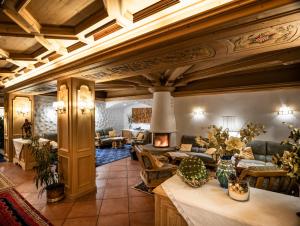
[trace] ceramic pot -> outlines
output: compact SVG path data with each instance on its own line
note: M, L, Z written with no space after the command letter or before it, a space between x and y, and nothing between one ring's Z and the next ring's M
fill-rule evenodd
M231 157L233 156L224 156L222 157L221 157L217 167L216 176L219 182L221 187L226 188L228 188L228 179L231 174L236 175L236 171L231 160Z
M47 202L51 203L56 202L57 202L63 199L65 195L64 196L64 191L65 185L62 183L57 183L59 184L54 184L47 186L46 190L47 192Z

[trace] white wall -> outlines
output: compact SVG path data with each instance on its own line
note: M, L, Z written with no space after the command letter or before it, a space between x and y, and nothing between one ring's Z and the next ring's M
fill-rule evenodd
M56 97L48 96L35 96L34 101L35 106L34 107L34 129L35 135L39 135L42 136L44 132L45 133L57 133L57 114L52 105L55 100L56 102Z
M200 96L175 98L175 113L178 135L178 143L182 134L193 135L201 135L205 136L207 133L207 125L215 124L222 126L223 123L222 116L236 116L240 126L249 121L264 124L266 127L267 133L260 136L258 139L278 141L281 141L288 136L288 130L285 125L281 124L283 120L289 122L296 126L300 126L300 89L289 89L285 90L270 91L256 92L234 93L225 94L205 95ZM279 117L276 112L284 104L290 106L295 110L293 115L290 117ZM204 118L195 120L192 113L194 109L201 107L205 112Z
M128 117L128 115L132 115L132 108L147 108L152 107L152 100L141 100L139 101L131 101L125 102L124 115L124 128L129 128ZM150 128L150 123L132 123L132 129L137 128L139 128L149 130Z
M124 119L123 121L124 109L120 106L116 107L112 107L108 104L104 102L96 102L95 105L95 130L104 129L109 127L113 127L118 133L124 128Z
M192 135L201 135L206 136L207 132L207 126L213 124L222 125L222 116L236 116L239 122L239 128L247 121L265 124L267 133L260 136L259 139L267 140L280 141L286 138L289 130L281 122L286 121L300 127L300 89L287 89L283 90L256 92L233 93L174 98L174 104L176 121L177 135L177 142L180 142L181 134ZM103 102L96 102L95 107L95 116L96 129L101 129L109 127L113 127L118 131L128 127L127 115L131 114L131 109L137 107L152 107L152 100L147 100ZM35 130L36 134L40 134L44 131L51 132L56 132L56 113L52 106L52 102L57 99L54 97L37 96L35 99ZM279 117L276 113L282 104L290 105L294 110L294 115L288 118ZM193 110L200 107L204 109L205 113L203 118L197 120L193 118ZM140 127L146 129L150 129L150 124L133 124L133 128Z

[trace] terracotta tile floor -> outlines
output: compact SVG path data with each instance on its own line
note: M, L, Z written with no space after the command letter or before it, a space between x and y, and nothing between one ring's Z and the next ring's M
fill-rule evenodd
M85 196L75 201L66 199L61 202L54 204L47 204L45 194L40 197L33 181L34 173L31 171L24 171L19 167L11 163L0 163L0 171L12 180L16 184L16 188L31 204L51 221L55 226L70 225L74 226L78 225L83 226L97 225L104 226L154 226L154 197L130 188L141 180L139 177L139 163L128 158L102 166L96 168L96 180L97 192Z

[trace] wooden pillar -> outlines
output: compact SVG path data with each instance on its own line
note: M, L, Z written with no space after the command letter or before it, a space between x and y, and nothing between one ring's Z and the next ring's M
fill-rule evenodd
M7 161L12 162L14 155L14 149L12 140L15 138L20 138L22 135L22 130L21 128L26 118L33 124L33 112L34 100L33 96L26 95L10 94L5 94L4 99L4 157ZM32 124L32 133L34 127Z
M58 144L59 166L60 172L63 173L64 182L66 186L66 193L69 198L74 199L96 190L95 179L95 144L94 140L95 132L95 128L94 109L82 111L79 107L87 107L90 103L94 104L95 94L95 83L91 81L75 78L70 78L58 81L58 89L57 93L58 101L63 102L65 108L60 110L58 114Z

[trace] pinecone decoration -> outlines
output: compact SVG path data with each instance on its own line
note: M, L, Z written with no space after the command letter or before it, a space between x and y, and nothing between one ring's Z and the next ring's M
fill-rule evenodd
M193 187L199 187L204 184L208 181L208 173L205 166L203 162L200 158L196 157L189 157L184 159L183 159L179 166L177 173L183 180L184 182Z

